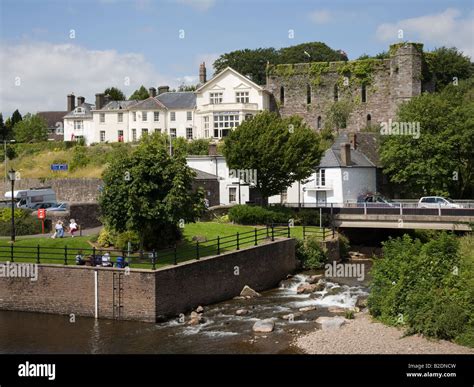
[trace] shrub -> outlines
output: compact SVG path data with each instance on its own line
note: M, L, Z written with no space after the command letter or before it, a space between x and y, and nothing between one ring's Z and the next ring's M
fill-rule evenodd
M319 210L301 209L295 215L295 224L303 225L318 226L320 225L320 217ZM324 213L322 215L322 225L326 227L330 225L329 215Z
M31 216L30 213L21 209L15 209L15 233L17 236L26 235L31 235L38 234L42 232L42 228L41 221L35 217ZM0 213L0 236L7 236L11 235L11 209L4 208Z
M276 223L283 223L287 224L292 217L291 212L278 209L269 209L257 206L241 205L237 205L229 209L229 219L236 223L250 225Z
M97 244L98 242L99 246L107 248L113 245L116 237L116 233L108 227L107 226L102 228L97 239Z
M304 269L315 269L322 268L327 259L326 255L319 243L318 239L313 236L308 238L305 241L297 239L296 244L296 258L301 261Z
M139 247L140 242L139 237L135 232L131 231L127 231L122 233L117 234L116 238L114 240L114 248L120 250L128 250L128 244L130 241L131 245L131 249L136 251Z
M79 168L81 168L87 166L89 162L89 159L87 155L87 151L85 147L83 146L77 146L73 148L73 150L72 159L70 165L70 170L73 171Z
M350 243L348 238L344 235L340 233L339 234L339 250L341 258L343 259L347 257L349 253L350 249Z
M474 329L474 255L473 251L474 239L470 236L459 239L444 232L438 234L431 240L425 243L405 235L401 238L391 239L383 244L384 258L376 261L371 271L372 278L370 295L368 301L369 310L372 315L389 324L402 324L408 328L408 333L421 333L430 337L452 340L474 347L474 335L470 334Z

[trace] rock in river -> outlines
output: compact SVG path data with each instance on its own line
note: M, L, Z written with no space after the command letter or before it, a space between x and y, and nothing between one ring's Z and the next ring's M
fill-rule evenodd
M249 286L245 285L240 294L240 296L245 296L243 297L250 298L259 297L262 295L260 294L251 288Z
M321 325L321 329L323 330L336 329L340 328L345 322L346 321L344 318L340 317L319 317L314 321L317 323Z
M246 309L238 309L235 313L237 316L246 315L250 312Z
M273 331L274 329L274 324L273 320L269 319L266 319L262 320L256 321L252 328L254 332L263 333L268 333Z

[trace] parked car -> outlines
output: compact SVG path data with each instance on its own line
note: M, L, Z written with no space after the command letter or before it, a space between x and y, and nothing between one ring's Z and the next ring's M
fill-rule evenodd
M459 204L453 202L452 199L448 199L438 196L429 196L420 198L418 203L418 207L423 208L436 208L440 207L447 208L461 208L463 207Z
M57 205L57 203L46 203L43 202L39 203L32 204L30 208L34 211L40 209L47 209L49 208Z
M46 211L66 211L68 210L68 206L67 203L58 203L50 207L46 208Z
M365 204L363 203L367 203L367 207L393 207L397 205L388 199L378 194L367 194L365 195L360 195L357 200L357 204L359 208Z

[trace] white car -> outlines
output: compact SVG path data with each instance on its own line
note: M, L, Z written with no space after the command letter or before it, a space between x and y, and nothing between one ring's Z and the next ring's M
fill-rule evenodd
M429 196L427 197L423 197L419 200L418 205L418 207L423 208L437 208L441 207L444 208L462 208L461 204L454 203L451 199L447 199L439 196Z

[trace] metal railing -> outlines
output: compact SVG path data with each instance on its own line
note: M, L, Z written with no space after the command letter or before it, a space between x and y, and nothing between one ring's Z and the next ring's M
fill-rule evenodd
M61 247L26 246L20 246L12 244L8 246L0 246L0 262L25 263L44 263L70 265L79 264L89 266L106 266L125 267L120 264L122 260L129 266L148 268L155 270L157 266L170 265L176 265L181 262L200 259L207 256L218 255L227 252L257 245L263 241L273 241L277 238L291 238L290 225L271 225L260 228L255 228L249 231L202 241L188 242L161 250L145 251L141 250L132 252L124 250L92 248L88 249ZM103 257L107 252L109 257Z

